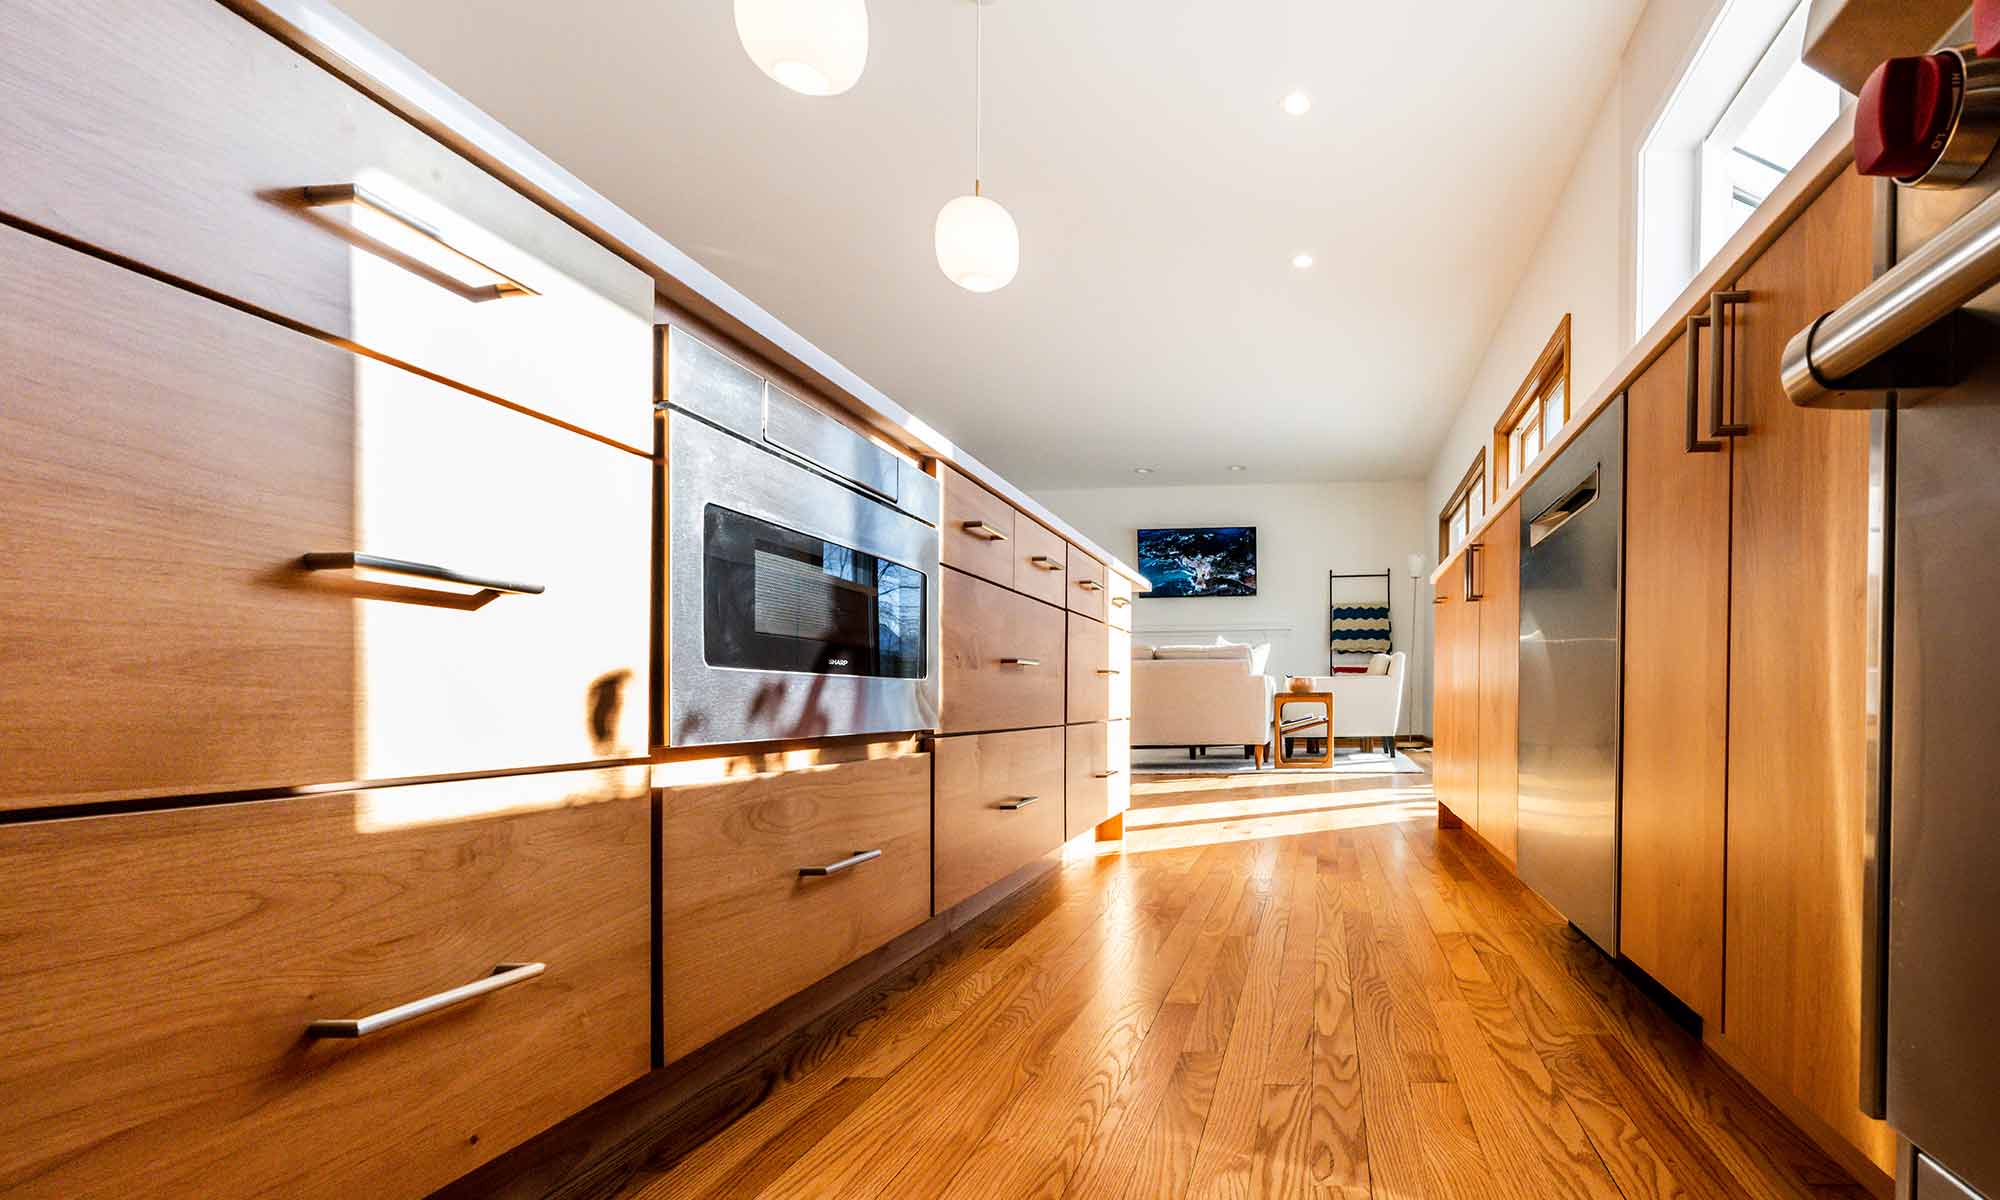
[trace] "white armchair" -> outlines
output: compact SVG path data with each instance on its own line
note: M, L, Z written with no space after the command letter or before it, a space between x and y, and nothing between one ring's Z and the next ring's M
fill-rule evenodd
M1384 751L1393 753L1394 739L1400 728L1406 684L1407 654L1400 652L1374 655L1368 674L1344 674L1312 677L1313 689L1334 694L1334 738L1382 739ZM1327 736L1325 722L1287 733L1288 738L1322 738Z
M1133 645L1131 738L1135 747L1188 747L1192 753L1209 746L1239 745L1261 765L1270 735L1271 702L1276 683L1260 669L1269 648L1240 645L1152 647Z

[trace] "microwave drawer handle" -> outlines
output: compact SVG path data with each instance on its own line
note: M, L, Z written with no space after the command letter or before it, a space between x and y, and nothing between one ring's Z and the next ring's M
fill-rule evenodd
M974 536L993 542L1004 542L1009 540L1009 536L1001 530L982 520L969 520L961 523L961 528Z
M880 849L858 850L847 857L826 865L802 867L798 870L799 877L826 877L841 873L861 864L880 858L884 852Z
M539 584L498 580L469 575L439 566L352 552L312 552L301 555L300 564L305 570L312 571L367 569L387 573L470 586L497 592L527 595L539 595L545 593L545 587Z
M365 1037L415 1019L530 980L547 970L543 962L510 963L498 963L489 975L473 982L356 1019L316 1019L307 1024L307 1037L319 1039L353 1039Z
M451 244L444 234L431 225L363 187L350 184L309 186L302 189L306 207L317 208L347 205L368 209L404 227L460 259L498 278L499 282L488 286L465 285L425 270L425 277L444 284L470 301L478 302L539 295L535 290Z
M1039 795L1026 795L1002 802L994 807L1004 811L1018 811L1035 803L1040 799Z

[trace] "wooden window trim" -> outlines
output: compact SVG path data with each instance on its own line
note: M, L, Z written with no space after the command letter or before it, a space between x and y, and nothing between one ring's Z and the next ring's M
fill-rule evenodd
M1509 441L1515 430L1523 425L1531 410L1539 420L1542 399L1560 382L1562 389L1562 427L1567 428L1572 414L1573 392L1571 385L1571 314L1565 313L1542 352L1494 427L1492 487L1490 499L1496 501L1513 481L1513 467ZM1545 426L1543 432L1545 449L1547 430Z
M1450 529L1452 515L1469 497L1475 488L1482 486L1486 471L1487 453L1482 447L1476 454L1469 469L1453 491L1439 515L1439 563L1451 554ZM1468 509L1468 533L1473 522Z

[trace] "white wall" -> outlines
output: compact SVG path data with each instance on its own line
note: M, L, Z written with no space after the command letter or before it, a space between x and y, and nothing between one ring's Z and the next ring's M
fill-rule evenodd
M1168 627L1290 627L1275 638L1267 671L1275 676L1326 672L1327 572L1391 571L1392 635L1396 648L1412 651L1408 674L1415 685L1406 703L1405 731L1428 731L1428 582L1422 581L1424 603L1413 606L1408 559L1413 552L1425 554L1426 575L1434 557L1434 524L1425 509L1422 481L1141 487L1036 491L1035 498L1109 551L1136 565L1136 529L1180 526L1255 525L1258 532L1258 595L1251 597L1137 599L1133 622L1138 631ZM1359 603L1368 592L1335 593Z

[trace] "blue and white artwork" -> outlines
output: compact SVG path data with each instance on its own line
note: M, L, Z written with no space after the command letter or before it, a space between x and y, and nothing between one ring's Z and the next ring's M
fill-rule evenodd
M1147 598L1249 596L1257 594L1256 527L1210 527L1167 529L1140 529L1137 538L1138 569L1154 586Z

